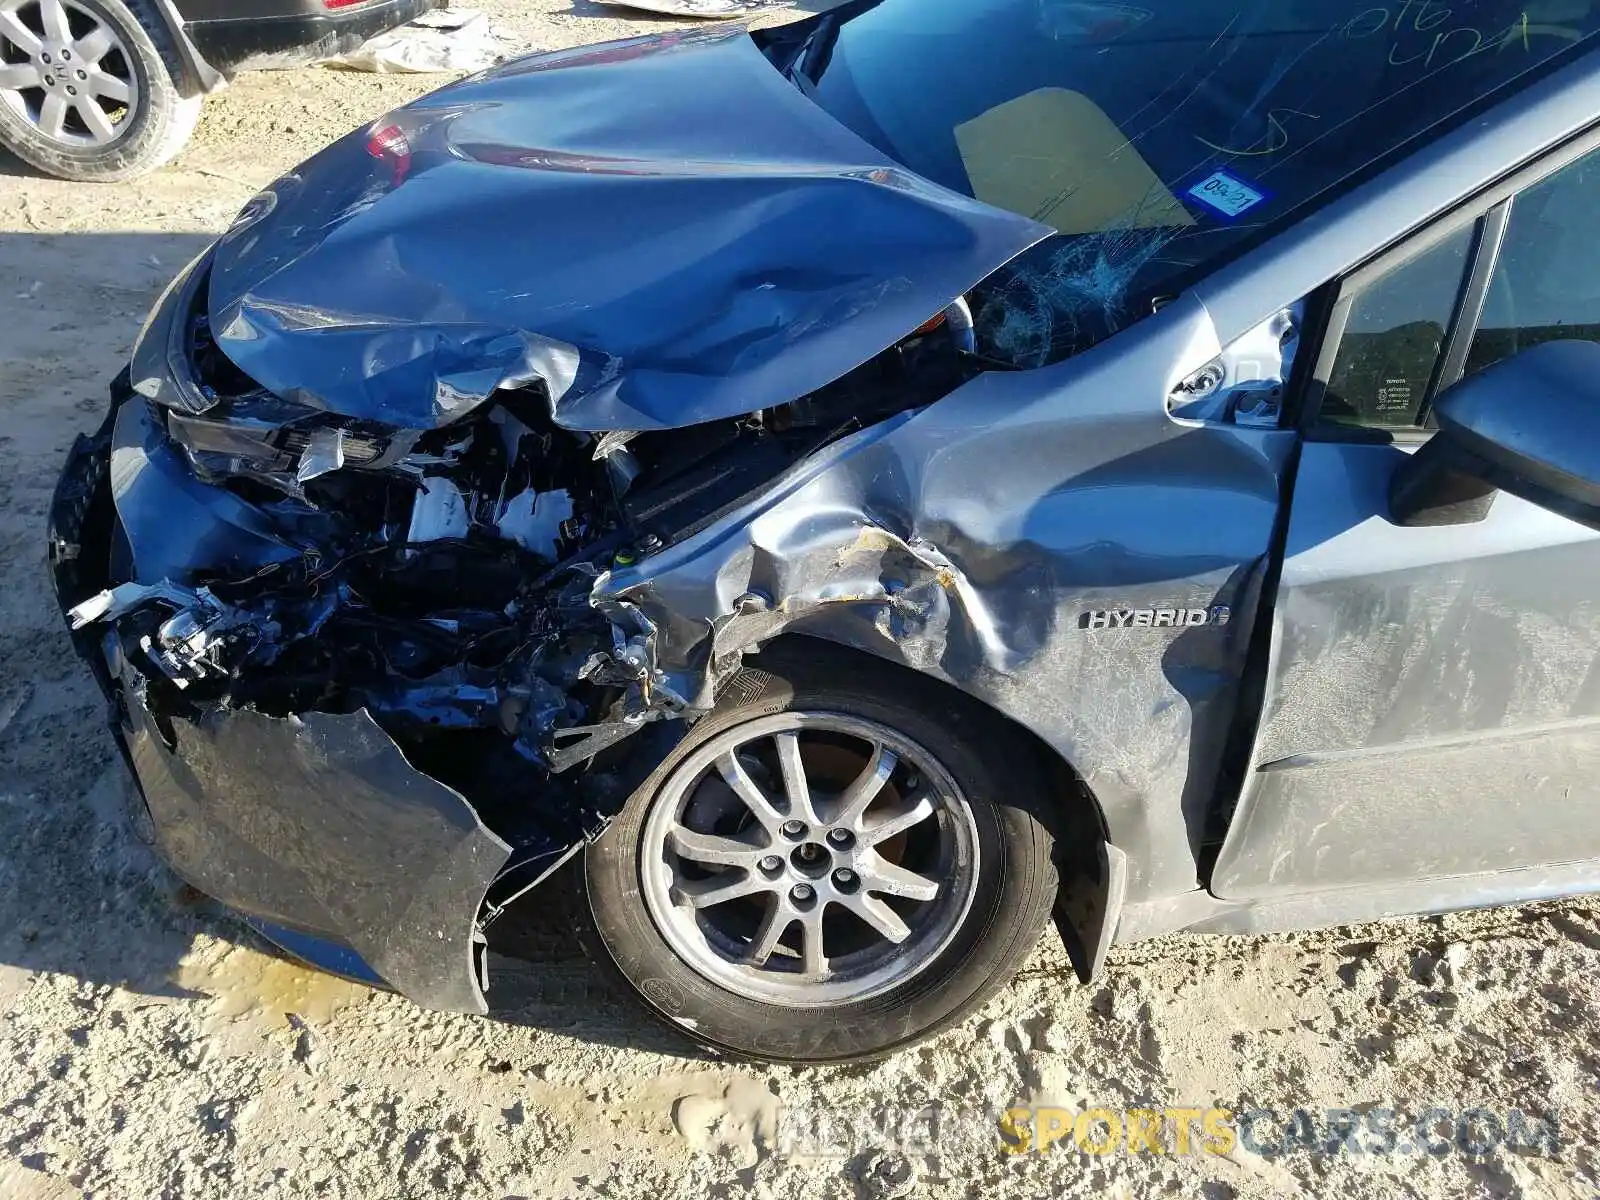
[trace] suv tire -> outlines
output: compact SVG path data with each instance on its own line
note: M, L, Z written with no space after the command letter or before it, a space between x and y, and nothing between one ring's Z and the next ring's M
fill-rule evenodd
M0 144L40 171L73 181L112 182L134 178L157 168L179 152L196 127L203 96L181 97L175 81L181 76L180 61L171 31L150 0L0 0Z

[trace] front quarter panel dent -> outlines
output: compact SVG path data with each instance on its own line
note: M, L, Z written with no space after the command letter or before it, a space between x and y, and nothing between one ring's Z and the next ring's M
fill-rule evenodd
M1215 354L1203 308L1181 302L1078 359L1039 371L985 375L886 431L872 429L679 546L597 581L595 603L652 629L657 671L700 709L745 655L780 633L805 633L860 649L952 683L1031 730L1077 771L1102 808L1111 841L1127 853L1129 899L1191 890L1224 735L1231 718L1291 434L1270 430L1182 427L1166 418L1162 404L1174 372ZM1085 633L1077 614L1103 607L1231 607L1235 618L1226 626Z

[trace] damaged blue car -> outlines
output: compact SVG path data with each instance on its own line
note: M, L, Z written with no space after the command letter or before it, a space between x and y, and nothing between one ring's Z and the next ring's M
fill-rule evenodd
M780 28L707 28L531 57L451 85L344 138L262 192L159 299L97 431L74 446L52 509L51 570L77 646L97 676L160 847L178 873L312 960L444 1010L488 1011L487 955L509 910L553 905L550 889L575 874L586 942L651 1014L715 1052L793 1062L870 1059L946 1029L1006 983L1052 920L1085 980L1115 944L1181 929L1246 932L1523 900L1600 887L1600 241L1600 77L1592 0L1395 0L1387 4L858 0Z

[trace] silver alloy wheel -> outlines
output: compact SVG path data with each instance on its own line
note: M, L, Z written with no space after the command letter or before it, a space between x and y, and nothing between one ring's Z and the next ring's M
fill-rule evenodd
M42 135L61 146L97 148L116 141L137 109L139 94L132 53L114 29L89 10L69 0L0 0L0 104L7 104Z
M641 838L641 883L647 910L667 943L696 973L737 994L768 1003L797 1006L862 1000L908 981L936 958L963 924L977 888L977 831L970 806L955 782L931 754L893 729L865 719L838 713L788 712L743 723L705 742L672 772L654 802Z

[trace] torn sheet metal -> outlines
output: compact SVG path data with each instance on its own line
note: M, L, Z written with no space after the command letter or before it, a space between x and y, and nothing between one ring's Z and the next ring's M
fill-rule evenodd
M463 904L463 896L480 902L511 852L458 793L414 769L370 715L311 713L283 720L248 711L213 712L197 721L172 719L172 745L133 689L126 690L129 748L164 853L179 874L205 893L284 925L340 939L392 986L427 1007L474 1013L487 1012L480 984L475 925L478 904Z
M1032 373L986 373L938 402L835 443L713 528L596 584L596 603L649 625L658 667L698 706L707 705L746 655L781 633L806 634L861 649L952 683L1033 730L1080 772L1105 813L1112 838L1133 864L1127 892L1135 898L1193 888L1207 809L1242 675L1292 431L1176 424L1163 411L1174 365L1206 363L1222 351L1203 305L1189 296L1076 359ZM1091 609L1220 609L1231 618L1182 626L1086 631L1078 617Z
M301 484L343 468L346 462L345 445L345 431L337 427L325 427L312 433L297 466L296 479Z
M303 551L287 538L283 527L229 490L200 480L161 428L149 405L134 401L118 408L113 428L110 467L110 494L123 518L133 577L152 584L168 579L183 582L208 574L227 576L243 575L263 566L298 559Z
M112 383L112 410L97 436L76 443L50 514L57 589L76 643L100 679L159 837L176 866L198 886L243 912L347 946L404 994L428 1006L483 1011L472 968L487 920L543 868L593 837L682 734L684 701L650 673L643 635L615 627L587 602L596 568L581 553L606 555L616 539L595 506L606 468L593 462L591 440L553 429L534 402L537 431L501 405L438 437L404 469L360 473L347 462L355 437L300 427L300 459L330 466L310 472L298 499L195 474L193 430L171 433L178 415L133 392L129 375ZM646 749L638 761L610 753L627 739ZM232 406L224 401L205 422L218 424ZM245 442L260 421L245 417Z
M527 58L434 93L328 148L256 199L218 245L211 275L210 320L220 347L250 377L285 400L416 430L457 420L499 388L543 381L558 425L578 430L654 430L734 416L790 401L827 384L900 339L1051 230L913 176L828 116L777 71L736 27L629 41Z

